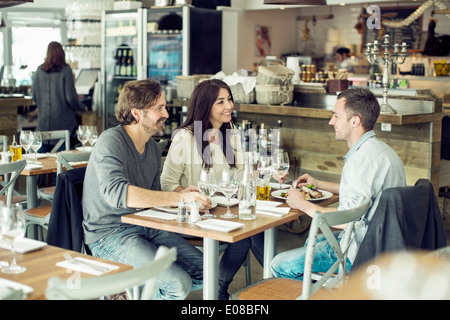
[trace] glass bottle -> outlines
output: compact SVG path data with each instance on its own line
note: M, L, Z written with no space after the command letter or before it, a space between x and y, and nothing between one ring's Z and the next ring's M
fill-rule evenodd
M246 152L244 156L245 158L244 167L241 180L239 184L238 195L239 203L238 207L239 219L244 220L252 220L256 219L256 181L255 176L253 172L252 157L250 152Z
M15 135L13 135L13 139L12 144L10 147L10 151L11 157L12 162L19 161L17 160L22 160L22 147L17 145Z

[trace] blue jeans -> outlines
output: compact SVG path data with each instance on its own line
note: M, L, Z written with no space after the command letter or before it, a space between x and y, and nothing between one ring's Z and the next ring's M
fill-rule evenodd
M299 248L286 251L276 255L271 264L272 273L277 277L282 277L303 280L304 267L306 256L307 241L304 247ZM313 272L325 272L337 261L337 257L330 245L323 234L318 234L316 242L312 271ZM351 266L351 262L347 257L346 272L349 273ZM335 233L336 238L340 232Z
M157 289L154 299L168 300L183 299L188 295L191 290L197 290L201 288L203 283L203 262L202 253L197 249L189 244L178 234L168 232L139 226L127 226L123 225L94 243L89 244L89 248L94 256L138 267L146 264L154 260L157 248L162 245L169 248L173 247L177 247L177 260L170 268L164 271L158 276L157 285Z

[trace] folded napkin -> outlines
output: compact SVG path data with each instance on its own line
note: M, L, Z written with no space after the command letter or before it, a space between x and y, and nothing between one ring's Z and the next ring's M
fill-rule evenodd
M269 215L279 217L281 217L289 213L290 209L289 207L279 207L269 206L257 205L256 208L256 213L258 214Z
M76 262L72 261L66 260L56 263L56 266L62 267L64 268L91 274L94 275L101 275L117 269L120 267L118 266L96 261L91 259L87 259L82 257L75 257Z
M22 284L17 282L2 278L0 278L0 300L12 300L23 299L25 295L30 293L33 292L33 288Z
M72 166L84 164L88 163L88 161L79 161L77 162L68 162L70 166Z
M282 204L282 202L276 201L258 200L256 200L256 206L267 207L276 207Z
M142 211L140 211L135 214L138 215L144 216L161 219L166 220L172 220L176 219L176 215L174 214L158 211L150 209Z
M40 164L27 163L24 169L25 170L31 170L43 168L43 166L44 165Z

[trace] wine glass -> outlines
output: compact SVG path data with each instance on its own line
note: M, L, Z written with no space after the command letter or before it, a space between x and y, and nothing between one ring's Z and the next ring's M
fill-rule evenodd
M201 193L205 195L206 196L210 197L216 192L217 186L214 171L210 168L203 168L200 173L200 176L198 180L197 185ZM208 207L202 217L206 219L211 218L215 218L216 216L215 215L210 213Z
M220 217L230 219L237 218L237 215L232 213L229 208L230 206L231 196L237 193L238 187L237 174L236 169L231 169L228 171L222 171L221 178L218 184L219 190L225 195L227 199L227 212Z
M8 242L11 248L12 256L12 262L7 266L2 268L1 271L4 273L12 274L16 274L24 272L27 268L20 266L16 263L15 248L15 241L20 238L24 237L25 233L25 226L26 228L24 213L21 206L18 204L14 205L1 207L0 214L1 212L0 223L0 228L2 237Z
M42 144L42 136L40 131L34 131L36 132L32 132L32 141L31 148L33 149L35 156L35 160L37 163L37 151L41 148Z
M290 164L289 163L289 158L288 153L283 151L283 149L279 149L274 156L273 161L272 167L274 171L280 178L288 172ZM282 187L282 183L280 181L279 185L279 189L283 188Z
M80 125L77 130L77 138L82 144L82 148L84 152L86 142L88 141L87 130L87 126L85 125Z
M28 159L28 151L31 147L32 143L32 134L31 130L22 130L20 134L19 140L22 147L23 147Z
M98 138L97 127L95 126L88 126L87 129L87 135L88 141L91 147L93 147Z

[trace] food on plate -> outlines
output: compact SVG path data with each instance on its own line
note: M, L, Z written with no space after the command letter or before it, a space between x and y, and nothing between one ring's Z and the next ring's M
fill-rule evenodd
M314 185L307 185L300 188L299 191L304 195L305 199L319 199L323 197L324 196L322 192L314 188ZM283 192L279 194L281 195L279 196L286 197L287 197L287 192Z

